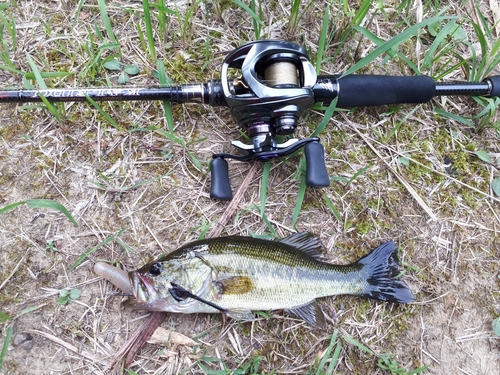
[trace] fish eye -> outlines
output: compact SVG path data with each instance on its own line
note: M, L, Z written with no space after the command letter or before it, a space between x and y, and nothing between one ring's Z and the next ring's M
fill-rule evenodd
M162 270L163 267L162 267L161 263L154 263L150 266L149 271L149 273L152 275L156 276L161 274Z

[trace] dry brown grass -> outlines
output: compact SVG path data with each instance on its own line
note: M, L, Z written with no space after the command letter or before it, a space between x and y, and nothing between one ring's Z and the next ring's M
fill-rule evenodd
M201 373L196 363L204 356L219 358L231 369L261 354L260 372L304 374L327 347L334 329L351 336L379 354L393 353L399 364L409 370L428 364L430 374L496 374L500 365L499 339L491 331L491 320L499 314L500 224L499 201L489 186L498 173L500 150L497 133L490 126L480 132L432 113L436 105L462 116L478 113L478 105L469 98L448 98L420 107L386 143L379 141L414 108L407 105L388 115L389 108L360 109L335 116L321 137L327 151L327 167L331 176L351 177L363 167L371 166L349 185L334 181L329 189L307 191L296 229L290 224L300 183L295 177L299 156L273 162L267 192L266 215L279 238L295 230L316 232L324 241L326 258L339 263L354 260L383 241L391 239L400 244L400 258L408 267L405 277L419 302L400 306L344 297L320 301L330 320L327 331L314 330L280 311L247 324L208 315L169 315L162 327L198 340L196 346L177 338L166 345L147 344L131 368L139 374ZM195 167L184 148L152 132L121 132L112 127L94 108L86 104L65 104L61 123L45 110L5 104L0 107L0 207L29 198L53 199L65 205L80 224L76 228L60 212L38 212L23 206L0 217L0 311L17 318L0 324L2 343L9 324L14 324L14 336L2 368L4 374L105 374L113 355L144 320L147 313L121 309L121 298L109 294L114 288L91 272L94 261L103 259L119 262L127 269L135 269L155 257L198 237L206 225L215 225L227 209L228 203L209 200L208 163L213 152L230 151L227 140L240 137L228 110L188 105L174 107L175 135L187 141L207 138L188 147L203 164L202 171ZM30 71L25 54L30 54L42 71L68 71L74 75L50 82L63 87L97 85L107 77L116 82L117 76L100 69L92 81L90 70L81 76L91 60L84 47L91 39L101 44L94 29L94 20L108 42L96 1L86 1L77 16L79 1L20 0L4 15L15 20L17 27L17 50L8 52L18 70ZM183 18L169 17L164 35L157 35L157 55L165 64L168 74L179 83L216 80L221 62L227 53L255 36L248 14L224 1L206 1L194 9L184 35ZM121 62L139 66L142 72L131 80L134 85L155 84L152 72L155 66L141 45L137 27L144 31L141 1L106 1L113 29L121 45ZM315 55L326 1L316 1L308 9L295 29L288 30L288 2L266 2L263 37L287 39L306 45ZM103 108L125 129L166 126L161 103L102 103ZM269 233L256 208L260 203L260 176L258 172L240 203L237 215L224 226L223 234ZM402 18L415 22L420 8L428 18L427 7L409 7L408 15L398 14L390 2L385 7L387 18L380 13L364 26L385 40L403 30ZM350 345L343 346L337 373L385 373L375 365L378 359ZM324 74L343 72L374 46L358 35L339 52L338 59L324 64ZM67 272L78 256L125 228L119 240L100 248L73 272ZM367 71L378 73L412 74L404 64L390 62L368 66ZM64 307L56 302L60 288L80 288L83 296ZM22 76L4 69L0 71L1 87L23 87ZM447 13L475 17L470 2L451 1ZM233 188L243 180L250 166L232 162L231 173ZM322 117L313 111L296 134L306 137ZM428 35L416 50L414 43L403 46L415 61L426 54ZM352 18L332 16L337 36L346 29ZM443 169L443 157L450 156L458 173L450 177ZM191 8L187 1L169 2L184 16ZM485 3L481 5L491 28L496 15ZM342 218L340 222L325 203L324 194L334 203ZM486 150L492 158L491 164L481 161L472 152ZM207 69L202 71L207 35L211 59ZM408 153L413 161L408 167L398 163L398 157ZM451 79L465 79L462 71L452 72ZM338 40L334 38L328 54L334 53ZM337 2L332 2L332 15L336 15ZM358 2L349 1L351 9L357 9ZM26 307L35 309L17 317ZM6 44L13 42L4 30ZM103 58L113 52L105 49ZM150 179L149 183L128 189Z

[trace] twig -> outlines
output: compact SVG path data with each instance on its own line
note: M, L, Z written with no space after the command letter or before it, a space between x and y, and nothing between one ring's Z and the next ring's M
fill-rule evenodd
M234 197L223 214L220 219L211 230L207 236L209 238L218 237L222 232L225 226L228 222L230 218L234 215L242 199L244 194L247 190L256 173L259 163L255 161L252 165L245 178L239 187Z
M84 351L79 350L77 347L53 335L43 331L37 330L28 330L27 332L39 335L48 339L64 347L69 350L82 356L96 363L105 364L104 362L93 355Z

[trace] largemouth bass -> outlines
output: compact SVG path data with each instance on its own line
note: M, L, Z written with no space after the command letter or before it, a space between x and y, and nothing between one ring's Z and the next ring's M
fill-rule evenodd
M322 244L318 238L306 233L298 233L277 241L235 236L207 239L186 244L177 250L152 262L129 274L133 294L126 303L137 309L183 313L207 313L222 312L236 319L249 320L254 318L252 310L270 310L285 309L312 325L323 325L324 316L316 302L316 298L343 294L355 295L390 302L407 303L414 300L407 283L396 277L401 272L394 253L397 248L393 242L384 243L364 257L349 265L335 265L321 261Z

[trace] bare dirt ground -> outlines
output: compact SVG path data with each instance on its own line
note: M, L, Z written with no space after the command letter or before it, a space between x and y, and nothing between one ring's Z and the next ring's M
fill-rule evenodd
M316 373L315 362L327 348L333 331L351 337L379 355L388 355L407 371L428 365L427 374L498 374L500 363L500 339L492 332L491 323L500 313L500 203L490 186L500 167L499 118L496 114L481 131L434 113L436 106L463 117L476 115L481 109L472 98L454 98L431 101L411 113L415 106L364 108L335 114L321 136L330 177L336 177L328 189L307 190L295 229L292 223L300 182L296 175L300 154L272 163L265 207L266 222L260 213L261 175L259 171L242 200L236 216L226 225L223 234L270 234L270 226L280 238L297 231L312 231L322 238L328 261L348 264L386 240L395 240L416 302L409 305L384 304L352 297L329 298L320 301L329 322L326 330L317 330L280 311L247 324L211 315L169 315L162 326L196 340L195 345L171 339L166 345L146 344L131 369L140 374L204 373L197 362L226 374L261 355L258 373ZM122 297L109 294L116 289L91 271L95 260L112 260L131 270L198 237L218 221L229 203L210 200L208 162L214 152L233 151L227 141L241 138L228 110L196 105L173 106L175 135L189 144L185 146L147 129L148 125L168 129L160 102L101 103L103 109L125 130L120 132L90 104L68 103L58 106L61 122L45 109L9 104L0 105L0 207L32 198L52 199L66 206L78 223L76 227L59 211L28 208L25 204L0 216L0 312L12 318L0 324L0 344L12 325L13 331L1 374L107 374L112 357L148 314L121 308ZM45 80L59 87L78 87L101 84L107 79L116 84L118 74L97 66L100 59L115 55L125 64L137 64L141 73L132 78L131 86L157 84L145 37L144 14L141 1L107 1L107 11L120 48L111 49L98 1L22 1L2 10L5 23L15 21L15 40L4 25L1 53L7 50L15 70L31 72L26 55L32 56L40 71L72 72L70 76ZM164 61L168 75L179 83L217 80L221 61L232 49L255 38L251 18L242 9L223 2L167 3L182 16L168 16L165 31L155 30L158 58ZM264 4L263 38L287 39L306 46L315 56L326 2L318 1L304 7L297 26L289 30L289 4ZM383 4L385 14L372 8L362 25L386 41L405 29L403 21L434 16L418 1L396 12L399 2ZM379 358L344 340L336 373L373 374L391 373L377 365ZM325 62L322 74L341 73L376 46L356 34L335 59ZM438 9L446 14L462 16L471 43L476 43L470 22L477 20L472 6L480 5L493 33L496 16L489 2L454 2ZM402 63L376 61L363 72L412 74ZM332 32L340 34L354 18L331 2ZM4 68L0 70L0 88L24 87L22 73ZM404 46L414 61L422 59L432 41L424 34L417 53L415 39ZM313 111L301 124L296 136L307 137L322 118L321 113ZM230 162L233 190L244 179L250 165ZM65 305L58 304L59 291L64 288L82 290L82 296ZM98 246L73 272L68 270L81 254ZM461 69L449 73L444 80L466 80ZM474 153L479 150L487 152L492 162L484 162ZM447 156L455 170L450 176L442 163ZM326 54L332 56L339 43L334 37ZM360 3L349 1L349 11L356 12ZM211 60L202 71L207 49ZM405 154L413 160L407 165L400 160ZM332 202L340 216L336 216L327 202ZM345 182L365 168L350 184Z

